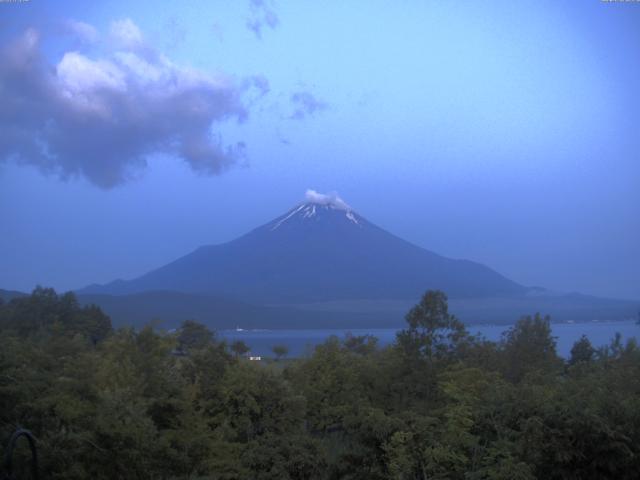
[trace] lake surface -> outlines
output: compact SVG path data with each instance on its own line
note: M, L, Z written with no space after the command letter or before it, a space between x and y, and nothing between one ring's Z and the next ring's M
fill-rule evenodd
M243 340L250 348L253 355L273 356L271 349L274 345L286 345L289 349L289 357L299 357L311 354L315 346L323 342L332 335L342 338L350 331L353 335L364 335L369 334L377 337L381 346L387 345L395 340L396 329L297 329L295 330L223 330L219 332L220 336L230 342L236 340ZM640 337L640 326L633 321L620 321L616 322L564 323L552 324L552 331L557 341L557 352L564 357L568 357L573 343L585 334L596 348L609 343L617 331L621 334L623 341L633 337ZM467 327L470 333L474 334L479 333L489 340L495 341L500 339L502 333L508 329L510 325L472 325Z

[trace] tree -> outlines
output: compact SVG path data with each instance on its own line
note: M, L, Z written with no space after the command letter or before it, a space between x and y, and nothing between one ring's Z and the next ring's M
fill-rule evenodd
M367 355L375 352L377 346L378 340L377 338L369 334L365 335L355 336L349 332L345 336L343 343L344 347L349 351L361 355Z
M9 329L24 337L40 333L57 337L65 336L70 338L78 334L91 341L94 345L106 338L112 332L111 319L96 305L80 306L76 296L73 292L68 292L59 296L53 289L37 286L30 296L14 298L6 305L2 307L2 313L0 317L0 328Z
M111 320L97 305L88 305L77 312L74 327L89 339L95 345L107 338L107 337L112 331Z
M587 363L592 361L595 354L595 350L592 345L588 338L583 334L580 339L575 342L571 350L570 354L569 365L574 365L583 362Z
M284 435L266 434L249 442L244 450L241 461L253 474L244 478L251 478L257 480L301 480L326 479L326 461L322 451L320 442L307 435L293 434L289 433Z
M0 440L9 438L18 423L29 428L38 439L41 472L48 478L72 480L122 478L193 478L285 480L348 478L374 480L394 479L509 480L600 478L622 480L636 480L640 445L640 349L634 338L624 342L619 334L596 354L585 336L575 343L571 357L576 365L563 375L548 317L525 317L508 330L499 344L454 335L460 331L445 310L446 298L435 294L421 305L423 316L413 316L404 337L406 353L399 345L376 347L373 337L332 337L316 347L312 355L276 368L234 360L225 342L216 342L206 328L194 322L172 336L149 327L111 330L97 346L88 341L91 330L107 318L90 307L81 307L73 294L60 295L42 288L32 296L0 305ZM26 448L15 451L16 478L27 478ZM190 355L173 355L180 335ZM232 350L246 352L249 348L239 340Z
M460 343L464 341L469 336L463 324L454 316L448 313L448 298L442 291L429 290L424 294L419 303L412 308L405 317L408 328L398 333L397 337L400 347L410 356L416 356L429 359L445 357L456 350Z
M512 327L503 334L501 345L504 357L504 367L505 376L510 380L518 382L528 373L534 371L550 372L559 367L562 363L556 352L556 339L552 335L549 316L543 317L537 312L534 317L528 316L522 318Z
M214 339L214 333L208 329L205 325L193 320L185 320L180 327L178 335L178 346L181 351L188 351L203 348L212 343Z
M289 350L287 346L285 345L276 345L272 347L272 351L276 356L276 360L280 360L280 359L288 354Z
M340 340L335 336L331 336L323 343L316 346L313 356L307 360L290 365L284 372L287 380L299 391L303 394L307 402L307 421L311 431L324 432L338 431L344 428L345 418L363 407L365 401L362 383L358 375L358 365L364 359L357 357L341 348Z
M297 394L278 372L270 369L261 368L252 362L237 362L226 371L221 387L221 398L218 407L225 416L225 426L230 439L245 443L265 434L282 435L301 431L304 426L305 400L301 395Z
M243 355L250 351L249 347L245 342L240 340L237 340L232 343L231 342L230 348L233 353L238 357Z

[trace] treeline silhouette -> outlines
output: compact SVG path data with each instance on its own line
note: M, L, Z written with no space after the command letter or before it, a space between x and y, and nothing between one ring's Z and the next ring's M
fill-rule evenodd
M567 361L557 355L548 319L538 315L521 319L496 343L469 334L462 323L448 312L446 295L430 290L406 316L407 324L392 345L381 349L373 336L330 337L307 358L249 363L202 324L188 320L176 332L160 332L152 328L112 330L109 318L97 307L81 307L72 293L59 295L51 289L38 288L29 296L0 304L0 447L19 427L29 428L38 442L41 478L62 479L436 479L495 480L556 479L637 479L640 469L640 350L633 339L623 344L617 335L609 345L595 349L585 337L576 342ZM14 464L18 478L29 478L28 448L17 449Z

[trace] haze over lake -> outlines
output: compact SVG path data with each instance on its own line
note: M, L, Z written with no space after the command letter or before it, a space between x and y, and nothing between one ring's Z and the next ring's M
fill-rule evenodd
M231 342L238 340L244 341L251 349L251 354L273 357L272 346L277 345L286 345L289 349L289 357L297 357L311 355L315 346L322 343L331 336L336 336L342 339L348 334L357 335L372 335L378 339L381 346L388 345L396 340L397 329L319 329L297 330L249 330L239 331L235 329L218 331L221 338ZM586 335L594 346L603 346L608 345L617 332L621 334L623 342L640 336L640 326L634 321L617 321L619 322L556 323L552 324L552 333L556 337L558 354L568 359L573 345L582 335ZM471 334L480 334L488 340L499 341L503 332L508 328L504 325L473 325L468 328Z

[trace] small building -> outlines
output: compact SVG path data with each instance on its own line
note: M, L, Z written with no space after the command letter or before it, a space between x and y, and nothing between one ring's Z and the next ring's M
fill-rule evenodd
M251 361L261 361L261 356L250 356L247 358Z

